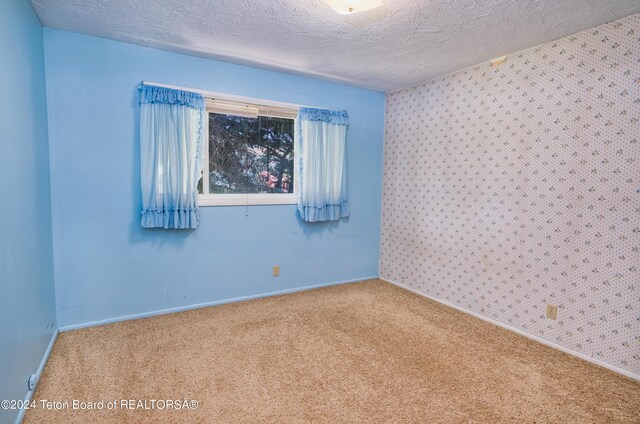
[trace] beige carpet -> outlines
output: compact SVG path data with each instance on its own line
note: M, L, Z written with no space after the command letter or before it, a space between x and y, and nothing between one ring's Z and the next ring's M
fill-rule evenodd
M410 422L495 423L640 422L640 384L616 374L378 280L369 281L73 331L59 336L34 398L39 406L27 413L25 423L151 423L345 422ZM196 410L103 410L99 411L43 410L38 402L42 400L73 401L148 400L179 399L200 401Z

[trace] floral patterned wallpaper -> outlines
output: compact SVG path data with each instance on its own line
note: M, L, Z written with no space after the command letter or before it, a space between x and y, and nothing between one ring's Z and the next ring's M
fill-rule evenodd
M638 375L640 365L640 13L556 41L512 54L499 66L483 64L387 94L380 276L394 281ZM557 321L545 318L547 303L559 305Z

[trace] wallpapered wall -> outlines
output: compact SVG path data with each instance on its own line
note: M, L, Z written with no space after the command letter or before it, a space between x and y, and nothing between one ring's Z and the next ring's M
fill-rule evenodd
M638 375L640 369L640 15L635 15L543 45L513 54L501 66L480 65L387 95L380 276L394 281ZM557 322L545 318L546 302L559 305Z

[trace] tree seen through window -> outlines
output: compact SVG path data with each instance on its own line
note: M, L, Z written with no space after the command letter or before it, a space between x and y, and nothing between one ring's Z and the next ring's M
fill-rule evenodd
M256 118L213 113L209 113L209 193L294 193L294 119L260 116ZM202 180L198 191L202 192Z

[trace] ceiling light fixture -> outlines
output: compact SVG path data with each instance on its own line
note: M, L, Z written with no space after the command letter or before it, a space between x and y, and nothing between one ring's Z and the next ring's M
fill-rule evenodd
M382 0L324 0L328 5L338 13L343 15L347 15L374 9L385 5Z

